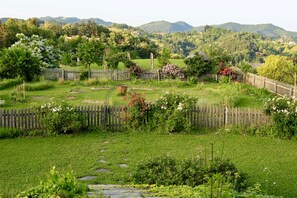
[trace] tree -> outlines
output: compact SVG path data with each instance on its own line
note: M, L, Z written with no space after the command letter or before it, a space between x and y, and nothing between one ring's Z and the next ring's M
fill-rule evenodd
M211 71L211 67L208 62L209 61L206 61L204 57L198 53L196 53L191 57L189 57L185 59L185 63L187 66L186 74L189 76L192 76L197 77L204 73Z
M33 80L35 76L39 76L41 71L40 64L40 60L38 57L34 56L30 50L20 46L15 46L17 47L13 47L6 49L5 49L1 52L0 65L0 76L3 78L14 78L18 77L18 76L22 78L26 81L31 81Z
M169 60L171 57L171 53L169 49L167 48L163 48L161 52L160 53L160 57L159 55L158 60L159 64L161 67L166 65L169 64L170 64L170 60Z
M126 53L122 52L121 52L116 48L111 48L107 51L105 61L106 61L109 68L113 69L117 69L118 67L119 62L122 62L126 64L130 64L129 63ZM128 67L131 65L125 65Z
M275 55L270 55L265 59L265 63L259 67L257 69L258 73L262 76L276 80L288 83L293 83L294 81L294 75L296 71L296 67L294 65L293 60L283 56Z
M98 66L102 65L103 61L104 51L105 47L103 43L101 41L92 39L91 40L85 39L79 44L77 50L77 54L83 64L87 67L88 67L89 73L89 78L90 76L90 66L92 63L96 63Z
M10 47L19 47L27 49L32 52L32 55L40 59L41 68L42 67L51 68L55 68L59 66L60 52L60 51L54 48L50 41L41 37L37 35L33 35L30 37L28 37L23 34L17 34L16 36L19 40L14 44Z

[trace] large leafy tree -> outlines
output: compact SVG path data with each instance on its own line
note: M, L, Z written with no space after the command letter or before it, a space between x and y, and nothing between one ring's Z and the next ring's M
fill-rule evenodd
M55 68L59 66L60 52L59 50L55 49L51 42L48 40L41 37L37 35L33 35L30 37L28 37L23 34L17 34L17 38L19 39L16 43L11 46L12 48L17 47L19 47L27 49L32 52L32 55L40 59L41 68L42 67L51 68Z
M82 64L84 64L89 70L89 75L90 73L90 67L92 63L96 63L98 66L102 65L103 61L104 51L105 53L105 47L103 43L101 41L93 39L89 40L90 39L85 39L78 45L77 50L77 55L80 59Z
M257 68L258 73L262 76L276 80L288 83L293 83L294 81L294 75L296 71L296 66L294 66L294 64L293 60L283 56L275 55L271 55L266 58L264 64Z
M0 55L0 76L3 78L14 78L18 77L18 76L22 78L26 81L31 81L33 80L35 76L39 76L41 70L40 65L41 63L39 58L33 55L31 51L28 49L21 46L17 46L15 47L7 48L2 51Z

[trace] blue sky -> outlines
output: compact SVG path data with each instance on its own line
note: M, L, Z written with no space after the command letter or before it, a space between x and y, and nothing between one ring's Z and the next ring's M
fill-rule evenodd
M0 17L8 17L23 18L49 16L57 17L58 16L85 18L100 18L106 21L121 23L125 23L134 26L138 26L153 21L165 20L171 22L184 21L193 26L219 24L227 22L236 22L244 24L254 24L271 23L291 31L297 31L297 0L216 0L153 0L147 1L127 0L123 1L117 0L85 0L81 1L73 0L0 0Z

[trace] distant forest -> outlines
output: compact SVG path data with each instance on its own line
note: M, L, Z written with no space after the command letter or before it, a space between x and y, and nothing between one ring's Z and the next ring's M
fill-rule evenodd
M109 48L115 48L121 52L129 52L132 59L146 58L150 58L150 53L154 53L156 57L165 48L169 50L172 58L184 58L193 53L202 51L210 56L217 51L223 51L231 57L232 64L236 64L244 61L252 63L257 62L262 63L267 56L272 55L278 55L287 56L293 58L297 58L297 47L295 42L288 42L286 39L280 38L275 39L255 33L241 32L236 32L218 27L205 26L202 31L193 30L184 32L162 33L150 33L138 28L133 27L123 24L107 24L110 26L102 26L91 20L81 21L74 23L65 23L53 21L46 21L33 18L26 20L10 19L3 20L0 24L0 49L8 48L18 40L16 36L17 33L22 33L27 36L38 35L45 39L61 51L62 60L66 58L75 59L76 49L82 37L93 38L101 41Z

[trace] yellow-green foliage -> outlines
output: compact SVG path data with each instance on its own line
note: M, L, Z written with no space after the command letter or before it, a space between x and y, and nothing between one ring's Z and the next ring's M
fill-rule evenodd
M276 55L270 55L272 56L268 56L265 60L265 64L264 64L257 69L258 73L262 76L276 80L283 82L289 83L293 83L294 81L294 74L296 71L293 61L291 60L287 57Z

